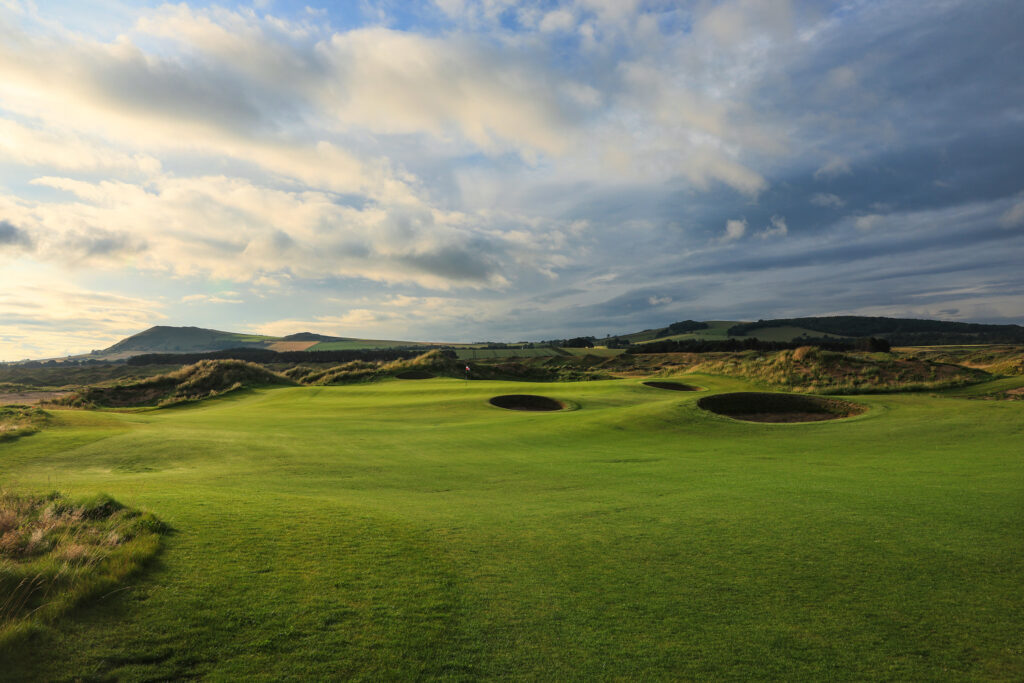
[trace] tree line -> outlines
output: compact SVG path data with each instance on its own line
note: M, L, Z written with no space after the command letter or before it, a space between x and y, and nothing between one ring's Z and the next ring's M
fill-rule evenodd
M807 328L820 333L849 337L885 336L894 345L925 345L971 343L1024 343L1024 325L999 325L931 320L860 316L829 316L762 320L734 325L727 330L729 337L746 336L759 329L788 326Z

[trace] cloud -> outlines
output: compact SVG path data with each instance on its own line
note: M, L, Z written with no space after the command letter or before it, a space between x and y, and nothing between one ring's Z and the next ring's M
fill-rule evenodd
M246 302L242 299L237 297L237 293L233 292L224 292L225 296L197 294L195 295L186 295L181 298L181 303L202 303L225 304L242 304Z
M770 222L770 226L758 233L758 237L763 239L786 236L788 233L788 227L785 218L781 216L776 215L771 217Z
M738 240L745 235L747 228L747 219L731 219L726 222L725 232L721 239L722 242L730 242Z
M553 10L545 14L539 23L538 29L545 32L558 31L568 31L573 29L575 25L575 17L572 12L563 9Z
M1024 201L1019 201L1004 212L999 218L1000 223L1003 227L1010 228L1016 227L1024 225Z
M20 282L6 282L0 290L0 327L5 333L0 339L0 360L52 357L80 353L107 346L124 337L135 333L164 319L160 303L151 300L83 289L54 273L23 272L18 273Z
M0 220L0 248L7 246L13 246L25 248L31 248L32 244L32 240L26 232L5 220Z
M1020 254L1021 94L1014 68L1024 57L1015 29L1021 9L1008 0L983 5L951 0L935 10L910 3L852 3L836 9L798 2L741 0L689 4L601 0L524 3L501 0L442 0L437 7L363 3L356 11L311 13L271 3L261 11L179 3L104 12L101 27L72 23L69 11L5 13L0 22L0 255L0 292L20 283L19 269L44 269L88 290L106 281L113 292L161 291L171 312L206 325L204 301L182 299L208 290L207 281L248 283L244 295L202 295L245 303L214 306L217 326L286 318L324 325L351 323L390 337L493 334L561 336L591 325L657 326L664 315L755 316L867 309L879 301L922 305L921 292L989 283L1016 293ZM935 310L1007 317L1008 302L964 306L954 298L996 299L991 292L923 300ZM886 289L864 285L864 273L886 279ZM751 235L759 236L754 249L731 249Z
M94 143L67 132L33 129L19 124L15 121L0 119L0 155L5 161L62 170L109 171L117 172L122 171L150 174L159 172L162 163L154 157L146 154L129 154L118 150L102 143Z
M564 255L575 221L535 221L499 214L469 214L393 206L386 210L374 205L357 208L338 204L331 195L319 192L275 190L239 179L223 177L181 178L160 175L143 185L108 181L95 183L59 177L36 178L33 183L70 193L73 200L29 202L0 194L0 211L7 207L24 227L9 234L35 236L37 258L52 261L131 256L134 267L188 276L201 275L246 282L282 272L301 278L336 276L392 283L414 283L441 290L456 286L504 288L510 277L522 277L532 272L548 274L566 263Z
M829 180L852 173L851 167L849 161L839 156L832 156L821 166L813 173L816 180Z
M829 193L815 193L809 200L811 204L822 207L841 208L847 203L837 195Z
M858 230L867 231L873 230L879 226L882 222L884 217L878 214L868 214L855 217L854 224Z

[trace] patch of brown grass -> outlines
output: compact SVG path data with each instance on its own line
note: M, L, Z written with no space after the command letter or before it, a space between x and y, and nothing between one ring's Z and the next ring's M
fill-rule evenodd
M29 621L55 618L80 600L121 580L140 567L159 548L159 537L166 527L151 515L127 509L105 495L74 502L57 493L44 496L16 494L0 490L0 647L23 631Z

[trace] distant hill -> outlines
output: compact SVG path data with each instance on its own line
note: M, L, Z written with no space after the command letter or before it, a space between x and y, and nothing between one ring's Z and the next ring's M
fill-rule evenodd
M119 360L141 355L156 354L192 354L242 348L271 350L282 352L291 351L388 348L415 344L411 342L385 340L367 340L323 335L309 332L301 332L281 337L230 332L196 327L155 326L120 341L107 348L82 357L100 360Z
M280 338L281 341L291 342L296 341L333 342L342 341L350 341L350 338L327 336L309 332L302 332L298 333L292 334Z
M182 353L219 350L231 348L266 348L268 344L279 340L272 337L244 334L194 327L155 326L144 331L126 338L94 355L106 357L120 357L144 353Z

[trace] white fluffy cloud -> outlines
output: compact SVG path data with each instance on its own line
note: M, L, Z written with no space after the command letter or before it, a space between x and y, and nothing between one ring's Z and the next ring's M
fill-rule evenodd
M18 280L7 282L0 290L0 359L7 360L65 355L103 347L164 319L162 303L144 298L120 295L83 289L54 272L39 273L23 268L15 268L12 274Z
M748 224L746 219L731 219L726 222L724 235L720 238L722 242L731 242L741 239L746 233Z
M771 217L770 221L770 225L758 233L758 237L765 239L775 237L782 237L788 235L788 227L784 217L776 215Z
M975 135L1019 118L1009 58L984 70L975 68L995 46L1013 57L1020 45L997 35L1008 0L980 6L952 0L935 13L904 2L853 3L838 11L797 0L732 0L668 3L645 0L562 0L537 4L504 0L448 0L404 6L371 0L339 10L296 9L279 2L253 8L176 4L96 10L100 20L67 26L61 9L0 2L0 292L24 285L18 271L59 273L81 291L160 292L167 308L141 308L137 321L178 314L177 323L249 326L307 322L333 334L351 327L390 337L440 321L459 331L498 325L519 337L518 319L541 321L528 329L560 337L567 318L611 319L650 309L690 316L687 278L723 264L732 272L805 267L793 254L822 245L855 259L910 238L914 255L954 244L961 259L969 252L991 256L986 240L1017 240L1024 215L1015 185L1019 126ZM743 291L718 289L703 305L721 307L757 288L750 274ZM732 248L755 235L757 249ZM975 35L992 35L992 45L979 45Z

